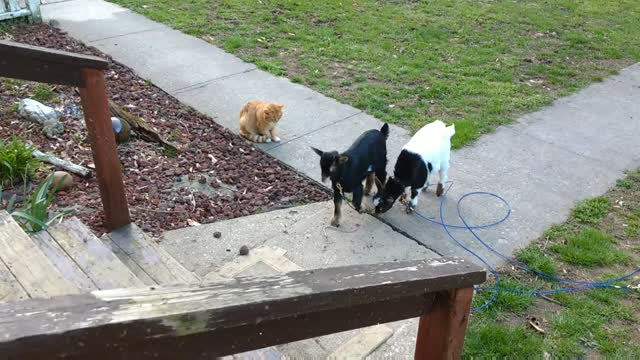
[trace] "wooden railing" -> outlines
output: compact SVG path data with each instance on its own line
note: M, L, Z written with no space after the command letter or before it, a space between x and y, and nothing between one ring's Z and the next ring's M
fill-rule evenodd
M99 187L105 215L105 226L110 230L129 224L130 218L117 150L109 113L105 81L103 71L108 69L108 62L100 58L75 54L39 47L35 47L7 41L0 41L0 77L6 77L55 84L67 85L79 87L88 135L91 144L97 180Z
M173 287L111 290L44 300L31 300L0 305L0 358L29 360L63 358L90 359L208 359L391 321L420 317L415 357L421 359L452 359L460 357L473 293L473 285L483 282L487 274L480 267L458 258L439 258L419 261L333 268L293 272L278 276L257 278L242 278L199 286L177 286Z
M41 22L40 4L40 0L25 0L25 7L21 6L21 0L0 0L0 21L22 17L29 17L35 22Z

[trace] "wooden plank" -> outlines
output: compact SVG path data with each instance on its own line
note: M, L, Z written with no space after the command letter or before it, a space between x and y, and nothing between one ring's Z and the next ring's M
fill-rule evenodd
M32 235L30 236L34 242L45 255L60 272L64 278L73 284L81 290L81 292L88 292L99 289L73 260L69 256L51 236L48 232L42 231Z
M129 264L130 260L139 265L130 269L138 276L141 270L158 284L196 284L200 283L200 279L194 274L185 268L156 243L147 237L145 233L136 225L132 223L116 230L107 235L116 249L112 248L122 261Z
M473 287L457 289L438 293L436 296L430 312L421 317L419 327L416 345L415 359L459 359L462 353L464 338L468 321L473 294Z
M31 13L31 18L33 22L40 23L42 20L40 8L40 4L41 0L26 0L26 4Z
M146 285L151 286L159 284L153 279L130 257L119 247L115 244L107 234L103 234L100 239L134 274L138 278Z
M17 280L4 263L0 259L0 302L6 302L24 300L29 298L28 295Z
M0 211L0 258L30 297L39 298L46 298L63 295L80 293L79 289L65 279L33 242L31 238L27 235L6 211Z
M28 16L30 15L30 11L26 9L22 9L15 12L10 12L0 13L0 20L4 20L17 18L21 17Z
M112 358L159 359L191 358L204 359L247 351L361 327L419 316L430 310L435 293L460 287L468 288L485 280L487 274L479 267L456 257L406 262L355 266L294 272L283 275L258 278L250 277L203 285L170 286L159 288L121 289L104 291L52 300L48 302L29 300L7 306L0 303L0 333L5 334L0 346L0 352L10 358L18 356L22 359L54 358L60 354L79 359L102 358L107 354Z
M10 12L16 12L20 10L21 10L21 8L18 0L8 0Z
M0 40L0 59L6 60L21 61L27 60L36 61L49 66L54 64L67 65L71 68L78 70L85 69L107 70L110 64L105 60L96 56L84 55L47 48L28 45L11 41Z
M105 216L105 225L110 231L131 223L130 218L120 164L108 108L105 79L103 74L100 70L85 69L81 71L85 86L80 88L80 92L87 130L91 144L97 179L100 190Z
M77 218L73 217L48 229L49 233L61 247L74 261L99 289L108 289L144 286L144 283L140 280L112 253L110 249L93 234L90 229L80 222Z

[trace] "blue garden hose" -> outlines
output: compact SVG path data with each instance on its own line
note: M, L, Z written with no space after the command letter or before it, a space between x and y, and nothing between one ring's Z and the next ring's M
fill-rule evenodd
M433 220L416 211L415 214L422 219L437 225L441 225L449 237L459 246L479 260L486 266L495 278L496 283L494 287L490 288L478 288L475 290L494 290L492 297L487 302L480 306L472 309L472 311L476 311L481 310L489 306L497 297L500 291L532 295L544 295L601 288L612 288L630 290L631 286L619 286L613 284L629 279L640 272L640 268L627 275L618 278L605 281L583 281L557 277L529 267L525 264L506 256L499 252L481 238L474 230L483 229L499 225L504 222L510 217L512 209L509 203L502 197L496 194L488 192L473 192L465 194L459 199L456 206L458 216L464 225L455 225L444 223L444 202L447 194L453 185L451 182L441 199L439 209L440 221ZM572 284L575 286L546 290L533 291L513 289L502 289L500 285L500 277L496 268L490 264L481 256L466 246L453 235L449 229L466 229L485 247L490 251L514 266L543 278L554 281L567 284ZM508 209L504 217L497 221L492 223L480 225L469 225L461 212L461 204L465 198L481 195L493 197L501 201Z

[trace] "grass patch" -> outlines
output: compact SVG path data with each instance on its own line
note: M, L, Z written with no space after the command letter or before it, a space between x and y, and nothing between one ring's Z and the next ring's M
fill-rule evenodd
M524 113L538 109L595 81L599 81L629 64L640 61L640 28L636 25L640 14L640 2L631 0L615 1L588 0L582 1L474 1L440 0L430 1L330 0L318 2L285 0L194 0L177 2L173 0L113 0L118 3L189 34L199 37L256 64L259 68L288 77L367 112L385 121L416 130L426 123L438 119L456 123L455 148L463 145Z
M569 238L565 244L556 244L550 247L550 249L560 255L561 259L570 264L586 266L626 264L630 261L630 257L622 251L617 249L614 245L615 240L608 235L598 230L591 228L585 228L580 233Z
M573 210L572 215L580 224L589 224L594 225L600 222L609 212L611 205L609 199L605 197L599 197L587 200L586 200L579 203Z
M526 329L524 326L504 325L494 320L488 320L484 319L476 321L471 321L468 331L468 334L465 339L465 345L464 358L511 358L534 359L541 358L541 348L543 344L543 338L539 335L530 330Z
M516 259L521 262L533 269L544 273L552 275L556 275L557 273L556 267L553 261L540 247L536 245L532 245L520 251L516 255Z
M581 292L555 293L550 300L502 291L491 306L472 315L466 339L464 356L471 358L531 358L535 359L552 358L640 358L640 296L638 292L619 289L593 289ZM629 230L640 216L640 171L633 171L603 196L579 203L567 221L550 227L542 237L517 253L516 259L535 269L561 277L582 280L602 281L617 278L636 270L640 253L640 239ZM542 281L532 274L509 267L501 271L505 289L549 290L572 285L549 281ZM481 290L474 298L474 307L484 304L494 293ZM543 337L528 325L529 316L536 317L545 333ZM615 285L637 284L636 278Z
M57 96L52 87L49 85L41 83L38 83L34 86L32 98L40 102L45 103L56 102Z
M12 140L6 143L0 140L0 186L12 186L18 180L23 179L28 179L32 177L41 165L40 161L32 157L33 147L14 136Z

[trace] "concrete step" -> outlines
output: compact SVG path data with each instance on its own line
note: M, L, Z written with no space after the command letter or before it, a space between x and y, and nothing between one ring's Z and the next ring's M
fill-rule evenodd
M327 202L312 204L166 232L159 244L189 269L197 273L206 281L213 281L240 276L275 275L282 272L354 264L361 264L438 257L438 255L419 245L368 214L359 214L347 206L343 205L343 220L340 229L329 226L333 211L333 202ZM401 330L407 328L409 320L341 333L278 346L253 353L239 354L232 358L289 358L298 359L315 358L330 359L377 357L382 358L401 358L407 354L412 354L416 336L407 336L413 328L403 332L403 337L395 335ZM248 255L240 255L239 250L243 245L249 248Z
M184 267L163 249L152 239L147 235L135 224L130 224L108 234L103 235L101 239L123 263L127 265L131 271L147 285L160 284L196 284L200 282L200 278Z
M40 249L8 212L0 210L0 301L12 301L30 298L47 298L64 295L81 293L81 289L66 279L57 268Z

